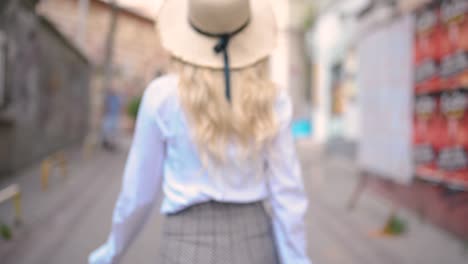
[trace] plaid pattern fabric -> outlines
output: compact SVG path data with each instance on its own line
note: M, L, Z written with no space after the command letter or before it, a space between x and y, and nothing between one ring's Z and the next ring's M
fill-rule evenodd
M261 202L246 204L237 204L213 202L207 202L198 205L194 205L178 213L166 216L164 224L158 264L260 264L278 264L277 255L269 216L265 211Z

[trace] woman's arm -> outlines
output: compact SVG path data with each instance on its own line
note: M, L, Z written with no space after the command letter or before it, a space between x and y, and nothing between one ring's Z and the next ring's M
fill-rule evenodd
M117 200L113 215L112 228L106 243L89 255L89 264L103 264L118 263L127 248L134 238L139 232L150 214L156 197L161 188L165 150L162 134L158 125L153 97L155 96L150 86L145 92L139 111L137 120L135 133L132 145L125 168L121 191Z
M301 174L301 170L299 162L297 158L295 146L290 129L290 125L292 113L292 108L289 96L286 91L281 91L277 107L278 115L279 131L270 148L267 153L267 157L269 177L270 197L269 201L271 206L272 211L273 225L277 248L280 258L282 264L311 264L306 252L306 246L304 217L307 209L307 197L304 190Z

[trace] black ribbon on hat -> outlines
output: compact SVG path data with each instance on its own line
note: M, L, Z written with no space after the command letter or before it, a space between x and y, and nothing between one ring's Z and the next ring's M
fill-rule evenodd
M206 36L214 38L219 38L218 43L214 47L214 51L216 54L223 53L224 65L225 87L225 95L228 101L231 102L231 94L230 71L230 66L229 61L228 46L231 38L246 28L251 20L249 20L238 29L232 32L228 33L215 34L207 32L202 30L197 27L190 21L189 22L192 28L199 33Z

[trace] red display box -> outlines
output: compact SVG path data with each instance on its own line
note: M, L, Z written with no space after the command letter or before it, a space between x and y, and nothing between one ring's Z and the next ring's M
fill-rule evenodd
M414 127L413 134L415 169L416 175L427 180L444 184L453 188L468 190L468 0L448 0L446 1L434 1L418 11L416 15L415 41L414 48L415 80L415 92Z

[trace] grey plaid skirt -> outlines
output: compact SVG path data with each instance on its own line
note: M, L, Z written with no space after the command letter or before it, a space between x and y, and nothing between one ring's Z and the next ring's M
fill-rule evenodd
M267 214L261 202L245 204L239 204L212 202L208 202L195 205L175 214L166 215L163 227L161 245L157 264L275 264L279 263L277 258L270 218Z

